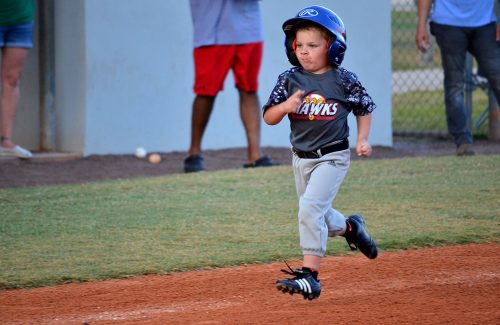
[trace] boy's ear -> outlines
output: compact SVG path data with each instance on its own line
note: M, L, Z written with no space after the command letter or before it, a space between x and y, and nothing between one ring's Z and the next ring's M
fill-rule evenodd
M294 38L292 44L292 48L295 52L296 48L296 38Z

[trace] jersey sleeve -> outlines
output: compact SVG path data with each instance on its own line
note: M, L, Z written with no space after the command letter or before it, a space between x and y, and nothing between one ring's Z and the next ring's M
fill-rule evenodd
M287 100L289 95L287 90L288 82L288 77L290 73L294 70L292 69L286 71L279 75L277 82L271 93L269 98L267 102L262 109L263 113L265 113L267 109L271 107L279 104Z
M340 68L340 72L341 78L344 88L347 103L349 107L352 111L354 115L367 115L371 113L376 107L376 105L373 101L371 97L358 79L358 77L354 73L347 70L343 68Z

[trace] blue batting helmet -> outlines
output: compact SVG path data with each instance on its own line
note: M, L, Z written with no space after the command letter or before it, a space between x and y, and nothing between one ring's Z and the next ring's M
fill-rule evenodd
M294 51L295 35L295 28L296 24L305 21L312 22L324 28L334 36L334 39L330 42L328 52L328 57L330 61L334 66L338 66L342 63L347 46L346 45L346 32L344 24L339 16L331 10L321 6L311 6L303 9L294 17L284 22L283 27L282 27L285 34L285 46L286 54L291 64L297 66L301 66Z

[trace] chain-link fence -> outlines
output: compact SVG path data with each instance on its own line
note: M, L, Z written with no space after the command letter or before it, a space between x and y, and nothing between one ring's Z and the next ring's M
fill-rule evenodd
M433 37L428 51L424 55L416 48L415 37L417 22L417 11L416 0L392 0L392 67L393 71L392 78L393 95L392 99L393 115L393 132L395 136L448 136L445 116L443 82L443 74L439 49ZM486 85L484 80L472 74L467 86L471 91L465 93L472 94L465 99L472 103L472 123L474 135L478 137L487 137L488 127L486 122L487 116L488 98L485 89ZM472 65L472 59L468 59Z

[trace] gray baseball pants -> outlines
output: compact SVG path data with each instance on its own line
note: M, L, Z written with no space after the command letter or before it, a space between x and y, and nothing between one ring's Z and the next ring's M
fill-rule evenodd
M324 256L327 246L327 241L328 237L336 236L343 233L346 228L346 220L343 214L332 208L332 203L347 173L350 163L350 149L326 154L320 158L314 159L299 158L294 153L293 158L293 167L297 193L299 200L299 208L298 217L300 241L300 246L303 254L307 255Z

